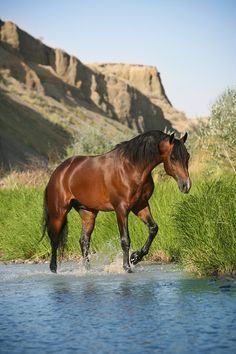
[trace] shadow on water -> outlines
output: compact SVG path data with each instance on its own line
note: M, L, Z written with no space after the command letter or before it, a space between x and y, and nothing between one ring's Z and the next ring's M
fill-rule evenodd
M17 265L0 266L0 289L1 293L0 322L0 339L1 353L32 353L39 352L55 353L59 351L66 353L160 353L235 353L236 347L236 284L235 280L208 278L197 278L181 271L178 267L171 265L144 264L136 267L133 274L125 274L118 269L110 273L107 267L96 266L85 272L78 264L68 263L62 265L57 275L49 273L47 264L39 265Z

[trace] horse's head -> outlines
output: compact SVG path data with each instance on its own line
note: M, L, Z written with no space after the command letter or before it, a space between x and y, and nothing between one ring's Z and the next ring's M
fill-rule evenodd
M190 156L184 144L185 144L188 135L187 133L180 139L175 139L173 132L167 139L163 140L160 144L160 151L165 170L167 174L171 176L177 181L180 191L184 193L188 193L191 187L191 182L189 177L188 166L188 162Z

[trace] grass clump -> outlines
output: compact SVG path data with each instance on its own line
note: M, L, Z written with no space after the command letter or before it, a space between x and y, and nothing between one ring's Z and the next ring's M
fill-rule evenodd
M205 182L200 181L194 193L180 202L176 203L174 216L173 218L176 232L175 236L176 244L180 252L180 259L187 268L202 274L211 274L232 273L236 273L236 201L235 197L236 189L236 178L231 176L224 176L217 180L209 180Z
M44 258L48 251L47 245L45 243L39 244L39 241L41 233L41 211L39 212L39 205L42 206L42 196L43 190L40 188L19 188L21 189L9 190L1 190L0 193L1 204L0 209L1 216L0 231L0 252L2 260L25 259L30 259L35 257Z

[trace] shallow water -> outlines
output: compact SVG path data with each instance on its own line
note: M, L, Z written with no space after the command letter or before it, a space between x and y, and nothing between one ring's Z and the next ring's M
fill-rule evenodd
M0 265L0 353L23 353L79 353L100 354L125 353L129 354L150 353L179 353L183 354L196 353L236 353L236 281L229 279L197 278L181 271L177 266L169 265L143 264L135 267L133 274L124 274L116 264L106 267L93 264L90 271L85 271L76 263L63 263L56 275L49 272L48 264L20 265Z

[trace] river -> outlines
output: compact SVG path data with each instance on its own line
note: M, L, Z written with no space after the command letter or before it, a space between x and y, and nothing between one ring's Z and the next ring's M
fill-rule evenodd
M79 264L74 262L64 262L59 268L58 274L49 273L48 264L18 264L0 265L0 354L54 353L119 354L179 353L183 354L206 353L223 354L236 353L236 281L229 278L199 278L183 271L177 265L161 265L144 263L135 267L133 274L125 274L116 266L104 266L93 263L90 271L83 270Z

